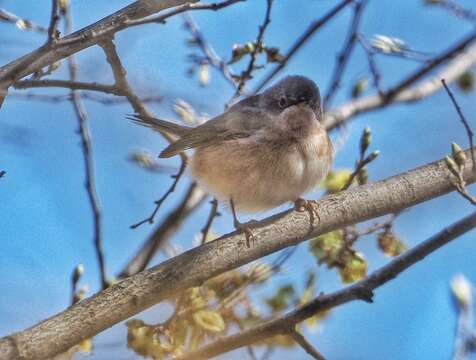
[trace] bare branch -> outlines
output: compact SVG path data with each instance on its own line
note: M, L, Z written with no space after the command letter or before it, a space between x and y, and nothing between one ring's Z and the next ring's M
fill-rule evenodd
M328 130L335 128L349 119L359 114L379 109L388 106L389 104L415 102L431 95L442 88L441 78L445 78L448 83L455 80L476 62L476 46L474 42L476 38L476 31L455 46L442 53L432 61L386 92L387 98L377 95L373 95L351 101L327 112L325 115L324 124ZM436 66L435 64L440 64L452 58L455 57L440 73L412 88L410 87Z
M223 76L233 87L237 87L237 80L235 80L235 76L232 70L221 57L220 58L214 50L205 39L203 35L197 25L189 14L184 14L185 26L190 32L197 44L204 54L208 63L219 71Z
M331 83L323 101L323 108L326 109L335 94L339 88L341 80L355 45L357 39L357 35L361 17L364 8L367 3L367 0L355 2L353 16L345 43L341 51L337 57L336 65L332 76L331 77Z
M58 38L59 34L57 30L59 20L60 20L58 5L58 0L52 0L52 7L50 19L50 24L48 30L48 37L47 42L54 43Z
M166 20L171 17L185 12L191 10L208 10L217 11L224 8L247 0L227 0L221 2L205 4L198 3L186 3L162 15L155 16L149 17L145 19L131 20L133 21L128 20L127 23L128 27L137 26L145 24L153 24L151 23L161 24L165 23Z
M65 88L73 90L85 90L101 92L108 94L121 95L120 90L112 85L101 84L93 82L94 83L89 83L76 81L62 80L24 80L18 81L13 84L14 88L18 89L37 88L50 87L54 87Z
M254 227L254 235L257 240L252 247L246 247L246 238L244 234L232 233L188 251L152 268L125 279L111 286L105 290L28 329L0 339L0 358L7 360L16 359L21 355L23 360L47 358L64 351L76 344L129 317L192 286L198 286L210 278L282 249L327 232L376 217L395 212L452 191L454 187L448 176L449 171L444 160L442 160L378 182L358 187L351 190L330 195L316 202L320 217L318 226L312 227L309 212L287 211L264 220ZM347 290L324 298L324 302L319 301L319 306L306 308L313 313L321 311L323 306L337 305L348 299ZM373 287L377 285L377 281L394 276L384 267L384 271L369 280ZM469 183L476 181L476 175L470 171L464 171L465 180ZM350 291L354 297L364 297L365 293L355 289ZM413 255L421 258L421 250ZM400 268L408 263L398 263ZM360 282L356 287L362 290Z
M369 68L370 72L372 76L374 86L378 93L381 98L384 94L381 85L381 75L376 63L375 58L375 50L369 45L367 41L362 35L358 35L358 39L364 50L366 54Z
M88 122L88 116L80 95L77 90L71 90L71 99L78 121L85 171L85 185L89 201L93 216L94 236L94 245L99 268L100 282L103 289L107 287L108 283L106 274L105 263L105 258L102 243L102 216L100 204L95 185L94 166L91 141L91 137ZM73 54L68 59L68 65L71 82L76 82L78 75L78 67ZM64 16L65 22L65 33L69 34L72 30L72 19L69 7L66 7Z
M174 180L168 189L165 193L160 199L155 201L155 207L153 211L149 217L141 221L130 226L131 229L134 229L146 223L153 224L155 216L163 203L169 196L170 194L174 192L176 187L186 168L186 161L182 160L181 165L177 174L171 176Z
M255 89L254 93L258 92L265 86L286 66L289 61L306 42L323 26L349 4L355 0L344 0L339 4L318 20L312 22L306 30L297 40L292 46L290 50L286 54L283 61L264 78Z
M192 183L186 192L186 194L179 204L170 212L152 234L140 248L131 260L127 264L117 277L124 278L135 274L145 269L155 255L172 236L177 230L182 222L199 206L205 201L207 194L194 183Z
M476 227L476 212L445 228L431 237L372 273L367 278L333 293L322 295L286 314L278 318L267 321L239 333L219 339L191 353L187 354L182 358L199 359L212 357L265 339L280 334L286 335L298 323L319 313L354 300L361 300L372 303L374 290L396 277L401 273L433 252L465 233Z
M215 197L211 202L212 206L206 223L204 227L203 227L201 231L202 233L202 239L201 244L204 244L207 240L208 235L211 228L211 226L215 217L220 216L220 214L217 209L218 209L218 201Z
M270 18L272 8L273 0L266 0L267 5L264 19L262 25L260 25L254 48L250 55L250 60L246 69L240 76L236 91L233 98L240 96L243 89L248 79L250 79L253 71L255 67L255 63L259 52L262 51L264 34L267 28L271 21Z
M71 94L55 95L51 95L32 93L28 93L12 92L14 93L9 93L9 97L15 98L19 100L30 100L54 103L62 102L67 101L71 101ZM80 97L84 100L88 100L96 102L105 105L113 105L122 104L129 101L128 99L124 98L113 98L105 96L100 96L95 94L85 93L80 93ZM160 96L148 96L139 99L140 102L144 104L147 103L159 103L164 99ZM78 89L82 86L78 86Z
M469 10L464 8L460 5L454 1L448 0L440 0L438 1L434 1L430 4L433 6L439 6L451 12L457 17L464 19L471 22L476 23L476 14L473 12Z
M290 335L307 353L312 357L317 360L325 360L325 357L321 354L307 341L303 335L294 328L290 333Z
M413 84L418 81L435 68L453 57L457 54L462 51L476 40L476 31L472 31L470 34L454 45L432 60L428 61L426 65L422 68L418 70L411 74L397 85L387 91L384 96L384 101L391 101L396 95L400 93L409 86Z
M473 146L473 140L474 134L460 107L457 102L453 94L447 85L445 79L441 79L441 81L453 104L466 131L469 142L471 149ZM474 154L475 153L471 153L472 161L472 167L473 171L476 171L476 160Z
M49 42L28 54L0 68L0 108L4 100L6 92L12 83L23 77L41 70L43 68L80 51L84 49L97 44L105 38L111 36L127 27L126 22L128 20L140 19L148 16L168 8L182 5L187 2L192 3L199 1L197 0L139 0L112 14L97 22L84 28L53 43Z
M31 21L20 17L14 14L3 9L0 9L0 21L8 22L11 23L15 24L18 28L26 30L34 31L43 33L48 31L47 30L46 28Z

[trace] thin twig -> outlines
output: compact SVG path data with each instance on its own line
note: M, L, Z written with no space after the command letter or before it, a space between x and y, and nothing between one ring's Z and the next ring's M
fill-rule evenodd
M46 28L31 21L20 17L14 14L3 9L0 9L0 21L3 21L11 23L16 24L18 28L33 31L39 32L43 33L48 31Z
M207 194L193 182L185 193L185 195L178 205L163 219L161 223L142 245L133 257L119 273L118 278L124 278L135 274L143 270L147 267L154 256L167 242L177 230L186 217L196 209L205 201Z
M55 103L67 101L71 101L71 94L57 95L51 95L32 93L26 93L14 92L9 94L10 97L20 100L29 100L45 102ZM87 93L80 93L80 97L84 100L87 100L99 103L105 105L115 105L122 104L130 100L123 98L114 98ZM142 103L159 103L163 100L163 96L148 96L138 99Z
M353 18L349 28L346 40L342 49L337 57L337 60L331 80L331 84L325 96L324 95L323 106L326 109L340 86L341 80L355 45L357 39L357 35L363 10L368 0L364 0L362 1L357 1L354 6Z
M363 168L371 162L377 157L379 153L378 151L375 151L365 158L361 158L357 161L355 170L354 170L345 184L341 189L340 191L343 191L348 189L354 180L357 175L361 172Z
M368 62L369 69L372 76L374 86L380 96L383 97L384 93L381 86L381 79L382 77L375 60L375 50L369 45L367 40L365 39L363 35L359 34L358 37L359 42L362 46L366 54Z
M93 82L93 83L65 80L57 80L50 79L46 80L26 80L18 81L13 84L14 88L18 89L37 88L50 87L54 87L65 88L73 90L84 90L95 91L104 93L109 94L120 95L120 91L115 86L111 85L101 84Z
M476 212L445 228L433 236L396 258L361 281L330 294L322 295L286 314L279 317L254 326L237 334L221 338L195 351L184 355L177 359L198 359L212 357L280 334L285 335L297 324L314 315L354 300L363 300L367 302L372 302L373 290L393 279L401 273L433 252L465 233L476 227Z
M182 16L184 17L185 25L187 29L191 34L194 40L198 46L204 54L207 62L212 66L217 69L230 84L234 87L236 87L238 82L237 83L236 76L228 64L219 56L206 40L197 25L193 19L190 14L186 13Z
M71 276L71 304L75 304L76 303L78 299L77 295L78 291L77 286L84 270L84 268L82 264L78 264L74 269Z
M258 34L254 44L255 44L254 48L250 55L250 60L246 69L240 76L236 91L233 98L240 96L245 85L247 80L251 79L251 75L255 67L255 63L258 55L261 50L262 52L264 34L266 30L271 21L270 18L273 2L273 0L266 0L267 5L265 14L263 22L259 27Z
M214 219L219 216L222 215L217 211L218 207L218 201L215 197L211 202L212 205L210 211L207 221L205 225L201 230L202 234L202 239L201 244L204 244L206 241L210 230Z
M441 79L441 81L454 106L464 127L466 131L469 142L470 147L472 148L473 146L473 142L474 134L460 107L455 98L453 94L447 85L445 79ZM473 171L476 171L476 161L475 154L471 152L472 166Z
M60 19L58 8L58 0L52 0L52 8L51 12L49 28L48 29L48 36L47 43L55 43L58 38L59 34L57 30L58 24L58 23Z
M471 22L476 23L476 14L473 12L469 10L462 7L462 6L455 2L450 0L440 0L438 1L434 1L430 4L434 6L439 6L451 12L457 17L464 19Z
M292 331L290 332L290 336L313 358L317 360L326 360L324 356L313 347L298 330L294 327Z
M135 111L145 119L153 117L152 115L132 90L126 78L126 71L123 67L112 38L108 38L99 43L105 53L107 60L111 67L115 81L115 87L119 89L120 93L127 98ZM134 229L145 223L153 223L155 216L161 205L174 190L185 170L187 162L187 156L183 153L180 154L181 161L181 165L177 174L172 177L175 179L165 194L160 199L155 202L156 206L151 215L146 219L130 226ZM166 134L161 134L169 141L173 141L172 137Z
M286 66L289 61L306 42L323 26L349 4L355 0L344 0L339 4L332 9L326 14L318 20L313 21L300 37L296 41L285 55L283 61L274 69L266 76L264 78L255 89L254 93L258 92L265 86Z
M130 226L131 229L134 229L146 223L152 224L157 213L162 204L175 189L178 182L182 176L186 168L186 161L182 160L180 168L177 174L171 176L174 180L167 191L165 193L159 200L155 201L155 207L153 211L149 217L137 223Z
M99 268L100 278L100 282L103 289L108 286L105 265L105 258L102 243L102 214L99 200L95 186L94 163L92 151L91 138L88 122L88 116L79 92L75 90L71 90L71 97L75 111L77 116L85 169L85 185L87 192L89 201L93 215L94 231L94 245ZM71 81L76 82L78 74L78 67L73 54L68 59L68 64ZM65 22L65 33L68 34L72 32L72 19L69 7L66 7L64 16Z

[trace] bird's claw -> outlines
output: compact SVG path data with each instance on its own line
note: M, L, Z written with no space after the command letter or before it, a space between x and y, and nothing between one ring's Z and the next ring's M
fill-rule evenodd
M307 200L302 198L298 198L295 202L295 210L299 212L303 212L306 211L309 213L310 217L311 226L314 226L314 221L317 217L318 222L320 222L320 217L317 209L318 205L316 200Z
M250 223L254 223L258 221L253 220L247 223L242 223L236 220L234 222L234 226L237 232L244 233L246 238L246 244L249 249L251 247L250 243L255 241L255 237L252 232L249 226Z

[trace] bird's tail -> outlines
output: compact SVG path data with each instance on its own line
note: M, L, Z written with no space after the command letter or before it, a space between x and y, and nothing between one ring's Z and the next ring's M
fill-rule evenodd
M187 126L180 125L167 121L147 116L136 114L127 116L127 118L137 124L151 128L156 131L169 134L178 137L182 137L188 133L192 128Z

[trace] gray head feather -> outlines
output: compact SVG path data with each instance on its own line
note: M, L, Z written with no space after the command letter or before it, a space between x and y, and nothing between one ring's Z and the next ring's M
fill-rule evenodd
M316 114L320 114L320 94L317 85L310 79L303 76L288 76L277 83L265 91L261 96L260 103L270 111L275 113L279 113L287 107L304 102L308 104L313 109Z

